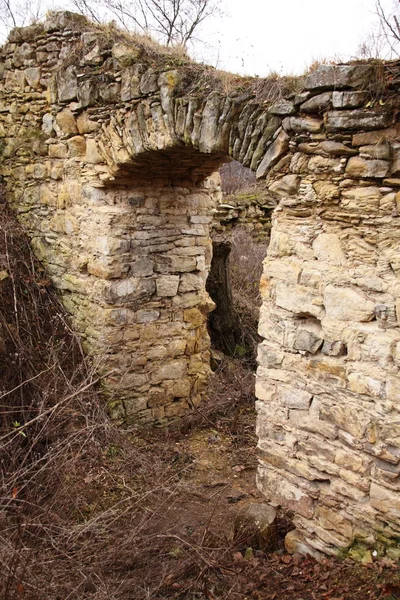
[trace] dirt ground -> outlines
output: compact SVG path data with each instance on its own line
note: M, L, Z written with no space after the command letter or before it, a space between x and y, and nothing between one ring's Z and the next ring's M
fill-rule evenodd
M164 457L178 474L180 493L172 494L161 510L162 518L153 524L162 543L159 547L159 569L151 585L145 574L147 594L140 597L160 599L254 600L337 600L400 599L400 579L397 565L391 561L377 562L362 567L349 559L343 561L328 558L319 564L312 557L290 556L284 550L283 537L291 527L288 517L281 514L277 537L271 551L267 553L249 547L247 540L234 535L234 518L247 504L265 502L255 485L256 463L255 412L253 406L251 374L244 372L238 378L242 385L227 388L226 373L217 377L212 392L214 402L222 404L216 412L209 405L194 421L173 432L158 432L158 450L163 447ZM230 393L230 403L226 403L226 393ZM130 598L140 598L135 595L132 587ZM155 432L148 432L154 441ZM247 384L243 386L243 378L247 379ZM145 442L147 448L149 441L148 437Z

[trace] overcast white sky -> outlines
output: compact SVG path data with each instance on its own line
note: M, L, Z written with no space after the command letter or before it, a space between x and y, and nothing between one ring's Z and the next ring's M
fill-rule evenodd
M222 17L206 21L198 36L204 43L197 43L193 53L195 58L221 69L242 74L265 76L274 70L280 74L301 74L314 60L329 59L348 60L356 56L360 44L378 22L375 12L375 0L220 0ZM39 4L42 14L49 8L60 10L73 10L72 0L31 0L31 10ZM383 6L389 10L398 0L381 0ZM6 38L6 29L0 24L0 43ZM24 5L22 0L11 0L12 7Z
M222 4L225 15L219 20L204 26L201 37L206 38L212 48L197 46L196 55L205 59L222 69L243 74L265 76L272 70L281 74L302 73L313 60L336 58L347 60L355 56L360 43L378 21L375 12L375 0L223 0ZM393 0L382 0L383 6L390 8L393 4Z

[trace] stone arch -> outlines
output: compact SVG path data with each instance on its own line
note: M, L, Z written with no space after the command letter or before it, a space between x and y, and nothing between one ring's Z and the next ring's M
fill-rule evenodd
M203 288L210 260L209 225L218 188L210 174L229 156L267 178L268 190L279 202L273 221L272 239L261 284L263 301L259 330L265 341L260 345L257 384L260 462L258 485L271 502L294 510L296 530L288 539L289 549L316 554L349 551L354 543L366 553L385 542L387 555L398 559L400 442L398 434L400 385L399 266L400 144L399 140L397 64L385 66L361 65L323 66L306 79L304 92L270 106L257 97L251 84L243 82L226 93L223 80L207 69L180 62L171 55L160 54L89 24L84 18L68 13L55 13L43 24L13 31L2 51L0 94L1 173L7 183L9 200L30 236L37 255L44 260L86 348L99 363L114 418L162 422L184 413L191 404L197 403L208 376L208 339L204 322L211 303Z

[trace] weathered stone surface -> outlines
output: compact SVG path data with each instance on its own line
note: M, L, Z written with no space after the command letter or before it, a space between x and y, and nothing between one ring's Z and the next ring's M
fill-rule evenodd
M283 122L283 126L286 131L304 132L317 133L321 131L323 123L322 120L312 117L300 117L287 117Z
M342 249L339 237L335 234L323 233L316 238L313 243L313 249L317 259L336 265L342 265L345 261L345 256Z
M266 153L257 170L256 175L258 179L265 177L269 169L276 164L281 157L288 151L289 145L289 137L286 132L282 130L277 137L272 143Z
M325 114L325 124L327 131L336 132L334 131L365 129L380 129L388 125L390 121L390 114L386 111L374 111L367 109L358 109L360 110L337 111L330 111Z
M312 113L317 112L321 112L330 107L332 102L332 92L325 92L325 93L314 96L309 99L301 105L301 111L306 112Z
M296 109L295 104L287 100L280 100L272 105L269 109L269 112L274 115L283 116L292 115L296 113Z
M374 316L374 303L367 299L366 297L350 288L338 287L331 285L325 287L324 304L327 318L334 319L340 321L348 321L359 322L370 321Z
M268 189L274 195L279 198L281 198L294 195L298 190L300 182L300 177L294 174L290 174L285 176L271 184Z
M77 134L78 132L77 124L74 116L72 112L68 107L57 114L55 119L57 124L61 129L62 133L67 134Z
M333 108L338 109L345 109L358 108L366 104L368 97L367 92L361 91L344 91L340 92L336 91L332 93L332 100Z
M250 504L236 516L234 524L234 536L239 544L245 548L251 547L255 549L266 550L275 540L277 532L276 527L276 522L277 512L273 506L266 504Z
M308 76L305 83L305 89L330 89L335 90L339 89L363 87L363 86L373 74L373 67L369 65L322 65Z
M400 448L398 409L400 390L400 272L398 222L400 207L399 126L392 121L397 113L397 78L391 80L391 96L368 106L363 80L374 77L372 65L326 66L310 76L307 90L270 107L251 92L259 87L259 80L225 94L226 84L204 67L172 66L170 53L157 64L156 52L99 34L85 20L51 16L44 26L52 35L47 43L41 26L18 30L0 69L0 136L3 148L1 169L10 203L30 236L37 256L44 261L85 347L103 373L113 370L103 383L104 393L112 398L111 415L126 422L168 422L196 406L209 374L209 340L206 327L207 312L214 306L204 289L211 259L210 224L215 201L221 201L220 185L212 173L230 156L259 171L266 180L262 201L253 200L245 210L261 234L269 237L269 213L275 205L270 243L261 284L260 334L265 338L260 346L256 388L260 458L258 486L275 506L294 511L292 546L304 552L333 554L361 537L372 546L382 543L382 522L388 539L395 537L400 527L394 495L399 490ZM218 212L231 211L239 221L242 207L224 208ZM213 83L196 88L196 74Z
M389 173L389 164L387 161L379 160L368 160L355 155L349 161L346 168L346 173L348 177L361 178L365 177L368 178L383 178Z
M323 312L322 303L322 299L318 296L310 294L310 290L301 285L293 286L288 286L283 283L278 283L276 287L276 304L280 307L299 315L311 315L317 317L322 316Z
M325 141L318 143L319 142L307 143L300 143L298 147L300 151L308 154L312 154L324 156L352 156L357 153L354 149L350 148L344 144L340 142L330 141Z

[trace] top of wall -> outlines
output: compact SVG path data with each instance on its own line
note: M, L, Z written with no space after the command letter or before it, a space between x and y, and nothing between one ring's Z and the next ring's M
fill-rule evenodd
M280 160L288 149L291 135L304 136L304 142L313 141L323 133L332 138L340 131L364 131L384 129L397 120L397 93L400 83L400 61L358 63L342 65L323 65L304 78L243 78L192 62L181 50L165 48L142 36L128 35L113 27L95 25L82 16L67 12L49 13L45 22L27 27L14 29L1 50L0 76L4 80L0 110L14 101L18 103L46 102L52 115L64 110L70 111L75 117L87 115L103 133L99 139L100 150L110 168L111 178L122 169L129 170L170 171L170 161L160 159L157 167L154 154L166 153L181 160L184 175L183 150L189 167L204 160L204 154L210 155L207 168L202 168L201 175L208 174L229 156L256 171L259 179L267 177L271 170L280 168ZM203 158L193 158L199 150ZM147 159L152 152L151 162L143 163Z

